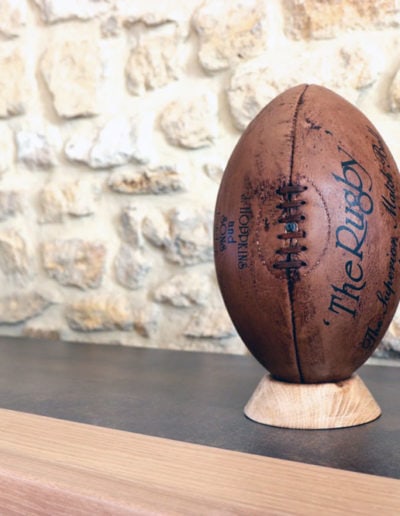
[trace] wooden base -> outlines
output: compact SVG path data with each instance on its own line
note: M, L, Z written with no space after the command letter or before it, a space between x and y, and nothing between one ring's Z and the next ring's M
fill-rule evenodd
M324 429L350 427L370 422L378 418L381 414L380 408L359 376L355 374L347 380L336 383L306 384L295 384L279 381L266 374L258 385L244 409L245 415L254 421L272 426L300 429Z

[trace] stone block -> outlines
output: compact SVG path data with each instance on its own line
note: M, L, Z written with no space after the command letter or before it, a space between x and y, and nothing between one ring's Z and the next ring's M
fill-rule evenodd
M181 76L182 66L181 37L176 33L171 35L154 36L140 39L137 45L131 50L126 67L127 88L130 93L134 95L141 95L147 90L153 90L164 86L176 80Z
M124 165L132 161L142 163L148 162L153 151L150 146L151 138L149 125L146 120L141 120L141 117L137 115L128 117L120 116L108 120L105 124L93 128L89 131L76 134L67 141L65 148L66 157L71 161L83 163L94 169L104 169Z
M69 239L65 240L57 239L52 241L47 242L42 245L42 257L44 269L51 278L53 278L62 285L73 286L83 289L92 288L98 288L101 284L103 278L104 272L106 253L106 248L103 243L94 241L88 241L80 239Z
M14 190L0 190L0 222L1 222L14 216L22 211L22 205L23 205L21 192Z
M161 117L161 128L167 139L167 141L173 145L191 149L195 149L210 146L214 141L218 135L218 106L216 94L208 93L188 99L184 99L170 103L165 109Z
M41 71L48 88L52 95L54 108L60 117L69 118L91 116L99 113L98 96L102 73L102 64L99 49L96 42L88 39L81 40L71 39L65 41L52 44L44 54L40 65Z
M235 336L236 335L236 331L225 309L211 308L203 308L195 312L191 317L189 322L184 331L184 335L188 337L204 339L206 338L219 339L223 339Z
M199 60L205 70L213 72L228 68L242 61L256 56L265 51L267 46L267 16L263 3L258 0L235 0L228 3L221 0L206 0L195 13L193 19L193 25L199 36L200 43Z
M26 60L17 47L4 46L0 48L0 118L7 118L12 116L24 114L26 110L29 97L31 93L26 71Z
M133 290L140 288L143 286L148 274L151 269L151 264L140 249L134 249L124 242L120 247L120 248L114 262L115 275L118 283L126 288Z
M166 166L162 166L155 168L149 167L138 169L132 169L121 171L115 171L110 177L108 183L111 189L119 193L132 194L152 194L156 195L163 194L167 194L184 191L186 189L183 179L174 167Z
M340 31L381 29L387 27L398 27L400 23L400 8L396 0L347 0L338 1L334 0L283 0L285 23L285 34L295 39L307 39L312 38L317 39L334 38Z
M93 331L132 330L134 323L134 316L131 304L126 297L119 296L115 294L103 294L92 296L82 298L67 305L65 313L66 319L70 328L76 331L88 332Z
M92 181L83 179L68 181L54 181L50 182L41 189L39 193L40 223L58 223L63 221L66 216L83 217L91 215L95 212L97 203L100 195L100 186L96 183Z
M17 156L18 160L24 163L30 168L38 168L49 169L58 163L57 156L61 146L61 138L58 130L54 127L48 127L36 128L32 127L19 130L16 131L15 137L17 148Z
M32 273L31 266L31 262L26 241L18 231L14 229L6 229L0 232L0 269L8 279L17 281L17 283L24 283Z
M112 2L108 0L34 0L40 11L42 19L47 23L54 23L62 21L77 19L80 20L90 20L112 9Z
M122 209L119 220L119 231L122 240L134 248L141 249L144 243L141 225L142 225L143 215L139 207L132 204L129 204Z
M50 306L52 302L44 297L39 292L21 292L0 298L0 324L4 325L7 324L18 324L36 316L44 312L46 308Z
M161 284L154 290L153 294L155 301L172 305L176 307L185 308L198 305L205 305L210 298L211 284L209 277L207 275L197 272L186 272L188 273L177 274Z
M20 35L26 23L27 11L27 7L26 0L2 0L0 3L0 34L7 38L12 38Z

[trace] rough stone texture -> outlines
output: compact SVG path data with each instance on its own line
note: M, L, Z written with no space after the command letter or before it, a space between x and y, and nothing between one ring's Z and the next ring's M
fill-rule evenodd
M149 339L154 337L158 329L159 323L159 311L157 307L151 304L150 304L142 308L134 310L134 327L137 333L144 337Z
M151 214L147 215L143 218L142 229L143 234L150 243L157 247L161 248L165 248L171 244L170 227L165 215L160 212L161 211L152 210Z
M123 243L114 261L115 274L117 282L126 288L134 290L142 287L151 268L151 264L141 251L136 249L131 248L128 244Z
M42 244L42 255L43 265L48 275L56 280L62 285L68 285L78 287L82 289L93 288L98 288L101 284L104 272L106 252L106 248L104 244L100 242L92 242L79 239L73 239L63 240L57 239Z
M37 0L33 0L40 9L42 19L47 23L51 23L73 19L88 20L108 11L111 6L110 0Z
M22 211L22 207L23 203L22 199L22 195L19 191L11 190L0 190L0 222L14 216Z
M192 316L187 326L184 331L185 336L193 338L211 338L222 339L231 337L236 335L236 331L225 309L209 308L205 308L195 312Z
M141 249L144 243L143 236L141 228L143 217L138 206L136 206L133 204L129 204L122 209L119 220L120 224L119 226L121 239L125 242L129 244L134 248Z
M158 286L154 291L154 298L157 302L169 304L176 307L185 308L198 305L205 305L210 297L211 287L211 283L209 277L196 272L187 272L189 273L177 274L170 278L165 282Z
M350 30L392 27L398 27L400 22L400 9L396 0L356 0L345 0L341 1L333 0L281 0L284 8L286 22L285 31L287 35L296 39L307 38L321 39L334 37L342 30Z
M199 58L202 65L206 70L212 72L224 69L238 62L255 56L265 51L267 38L267 21L263 3L257 0L236 0L228 3L221 0L208 0L201 5L194 15L193 24L199 36L200 42Z
M183 35L187 35L189 30L189 21L193 10L197 7L201 0L192 0L190 3L185 0L175 0L172 2L161 2L158 0L146 0L146 2L128 2L125 0L115 0L117 14L123 20L125 25L129 27L142 23L149 27L158 27L162 25L174 24L178 32Z
M345 46L322 48L315 49L312 59L300 49L291 57L296 64L293 74L288 74L278 55L274 56L265 56L250 61L236 68L231 78L227 93L229 106L234 124L239 130L243 131L260 110L278 94L286 89L301 83L321 83L337 92L352 102L356 102L359 95L359 91L369 87L377 81L382 70L383 59L382 54L382 48L375 42L360 42L359 38L348 38Z
M193 265L199 263L209 262L213 260L212 224L213 214L211 211L204 209L195 209L187 207L178 207L169 211L168 216L170 227L170 242L166 250L166 258L172 262L182 265Z
M31 260L30 260L26 241L19 232L13 229L6 229L0 232L0 269L8 278L16 281L17 282L25 283L31 272Z
M159 215L145 218L143 222L143 231L146 238L154 245L163 249L167 260L180 265L193 265L213 261L212 224L213 214L210 210L181 206L170 210L164 215L165 219Z
M167 106L161 118L161 127L168 141L173 145L180 146L191 149L195 149L211 145L218 135L218 121L217 114L218 108L217 99L214 94L209 93L187 100L177 101L173 102Z
M60 117L69 118L96 115L99 111L98 94L102 72L102 66L97 42L89 40L69 40L51 45L43 56L41 63L41 72L52 95L54 108Z
M110 176L109 183L110 188L116 192L128 194L168 194L176 192L184 191L186 188L182 178L175 168L167 166L163 166L155 168L144 168L137 170L132 169L121 171L116 171Z
M120 34L120 29L121 29L119 21L117 17L113 15L104 20L101 24L100 29L101 31L101 35L105 38L109 38L117 36Z
M30 93L26 76L26 65L25 60L20 50L15 46L10 47L5 45L0 48L0 118L5 118L25 113Z
M121 296L105 294L91 296L78 300L70 304L66 308L66 318L71 329L78 331L91 331L132 330L134 322L133 311L130 303L127 298Z
M13 168L13 164L15 150L13 132L4 124L0 124L0 157L1 155L0 164L0 177L6 172Z
M95 212L100 192L99 185L89 180L81 179L82 180L64 181L66 182L53 181L44 186L39 193L40 219L40 223L58 223L63 221L67 215L75 217L81 217L91 215Z
M151 153L150 146L149 127L141 123L139 116L132 116L130 117L120 116L111 119L103 125L99 127L95 127L88 133L77 133L67 141L65 148L65 154L69 160L86 164L90 167L96 169L102 169L124 165L132 161L143 163L147 162Z
M18 36L21 32L26 23L27 8L26 4L26 0L2 0L0 3L0 34L6 38L12 38Z
M372 85L377 79L382 70L383 58L381 50L376 43L367 41L362 43L357 42L342 47L339 51L339 57L342 61L339 65L339 73L335 85L338 88L345 84L358 90Z
M390 85L388 95L389 107L391 111L396 112L400 111L400 68L396 73Z
M248 67L238 68L233 76L232 75L230 86L227 92L230 109L235 126L241 131L245 129L249 123L267 103L273 99L277 93L277 88L274 82L271 82L271 72L267 66L259 66L255 63L254 67Z
M211 162L210 163L206 163L203 167L203 169L207 176L219 185L220 182L222 178L225 167L225 165L221 163Z
M40 314L49 306L53 303L37 292L22 292L0 298L0 324L17 324L27 320Z
M152 90L166 85L178 79L181 73L182 61L179 45L181 41L181 37L176 34L172 35L155 36L141 40L131 51L126 68L127 86L130 93L134 95L141 95L147 90Z
M57 164L57 155L61 146L61 141L59 131L53 127L48 127L40 129L25 129L17 131L15 136L17 147L17 159L24 163L30 168L39 168L48 169Z

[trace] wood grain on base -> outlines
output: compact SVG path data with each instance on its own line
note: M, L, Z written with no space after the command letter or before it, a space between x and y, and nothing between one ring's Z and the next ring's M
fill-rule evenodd
M397 514L400 503L400 481L392 479L303 464L196 445L12 411L0 410L0 514L5 515L90 515L159 514L167 515L206 514L375 514Z
M381 414L380 408L359 376L354 374L350 379L336 383L306 384L294 384L279 381L266 374L261 380L244 409L246 416L255 421L273 426L300 429L324 429L349 427L367 423L377 419Z

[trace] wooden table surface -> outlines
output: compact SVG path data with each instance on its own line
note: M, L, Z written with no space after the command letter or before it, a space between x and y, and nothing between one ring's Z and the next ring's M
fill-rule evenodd
M400 514L400 367L364 366L359 372L383 410L382 418L367 425L346 429L318 431L283 430L253 423L243 416L243 407L263 374L262 368L250 357L90 345L6 338L1 337L0 346L0 514L301 514Z

